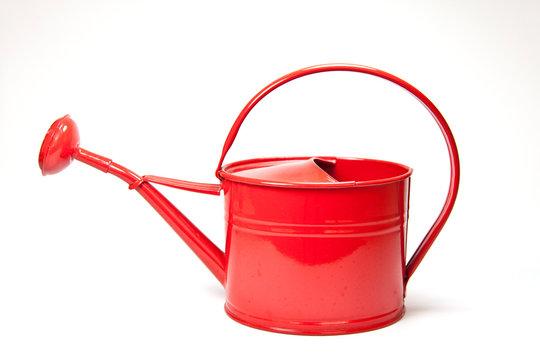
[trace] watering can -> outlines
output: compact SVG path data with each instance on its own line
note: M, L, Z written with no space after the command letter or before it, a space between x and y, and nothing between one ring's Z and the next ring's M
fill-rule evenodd
M228 135L215 174L220 183L214 184L198 183L149 175L141 176L107 158L79 147L79 134L75 122L67 115L55 121L46 134L39 153L39 165L44 175L57 173L69 165L74 159L122 179L154 208L200 259L226 290L225 312L234 320L255 328L283 333L318 335L343 334L374 330L394 323L403 316L406 285L444 225L453 207L457 195L459 180L459 160L456 145L448 124L433 103L418 90L398 77L374 68L349 64L327 64L304 68L286 75L271 83L254 96L240 113ZM444 136L450 157L451 178L447 198L437 219L411 258L406 263L406 244L411 168L394 162L359 158L323 157L256 158L223 165L224 159L247 115L260 100L277 88L290 81L307 75L332 71L345 71L369 74L395 83L416 97L433 116ZM226 244L224 252L212 242L150 183L218 196L223 192L225 206Z

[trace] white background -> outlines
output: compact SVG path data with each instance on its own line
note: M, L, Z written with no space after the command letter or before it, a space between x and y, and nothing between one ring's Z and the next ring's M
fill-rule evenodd
M538 219L540 215L539 162L540 4L536 1L272 1L63 1L1 0L0 11L0 359L160 359L213 357L249 359L292 358L466 358L496 356L538 358L540 275ZM462 182L454 213L408 286L406 317L392 326L372 332L344 336L314 337L284 335L251 329L229 319L223 311L224 291L215 279L148 205L122 182L77 162L61 174L42 178L36 159L45 131L55 119L69 112L81 128L81 146L109 157L139 173L160 175L194 181L217 182L213 175L228 130L243 106L257 91L276 78L301 67L328 62L350 62L376 67L401 77L425 93L444 114L455 135L462 162ZM426 110L405 91L385 81L358 73L317 74L287 85L266 98L247 119L226 161L263 156L291 155L341 155L377 158L400 162L413 167L409 238L409 256L434 220L444 201L449 174L448 159L442 135ZM224 243L222 198L167 189L163 192L221 247Z

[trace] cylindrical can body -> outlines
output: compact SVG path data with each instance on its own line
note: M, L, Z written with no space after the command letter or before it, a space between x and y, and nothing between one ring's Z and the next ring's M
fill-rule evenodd
M226 312L234 319L247 325L267 330L298 334L338 334L365 331L383 327L400 319L404 311L404 276L410 176L396 181L375 185L339 188L293 188L258 185L226 180L222 184L225 196L227 273L226 278Z

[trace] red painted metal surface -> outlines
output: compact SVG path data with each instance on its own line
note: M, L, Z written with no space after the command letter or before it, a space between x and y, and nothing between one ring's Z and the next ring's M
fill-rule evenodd
M426 97L411 85L392 75L372 68L357 65L331 64L306 68L287 75L268 85L249 102L239 115L226 140L216 173L221 184L203 184L148 175L142 177L104 157L80 148L77 127L68 115L57 120L50 128L43 142L38 162L44 175L57 173L75 159L120 178L141 194L189 246L226 289L226 312L235 320L260 329L297 334L341 334L376 329L399 320L404 312L403 302L406 284L447 220L456 198L459 180L459 163L457 149L449 127L440 113ZM222 167L224 159L248 113L265 96L278 87L296 78L324 71L351 71L371 74L393 82L406 89L425 105L438 123L447 144L450 157L451 175L449 192L441 213L406 266L406 242L410 177L413 170L403 165L379 160L326 157L277 158L243 160ZM223 253L175 207L148 182L215 195L223 188L226 214L226 249Z
M252 109L267 95L284 84L301 77L322 72L345 71L363 73L379 77L394 83L406 90L424 105L436 121L444 137L450 157L450 182L448 194L442 209L438 217L411 258L406 268L406 283L412 275L442 229L451 212L457 196L460 174L459 158L456 144L451 131L444 117L431 101L420 91L405 81L391 74L375 68L353 64L324 64L301 69L286 75L276 80L265 87L251 99L240 113L232 127L225 142L221 157L216 172L218 177L226 155L232 145L243 122Z
M225 257L223 252L213 243L169 201L149 183L145 182L144 178L107 158L79 147L78 130L74 121L67 114L52 124L43 141L39 157L39 165L44 175L54 174L67 167L73 158L104 172L112 174L129 184L130 189L135 189L164 219L208 268L221 284L225 285ZM183 182L184 188L200 192L200 183ZM196 184L190 188L189 184Z
M74 122L69 115L65 116L56 120L50 127L43 141L39 154L38 162L43 175L54 174L60 172L72 162L74 154L80 142L78 129Z
M267 330L299 334L335 334L364 331L385 326L398 320L403 315L405 251L410 169L402 165L375 160L332 158L336 166L327 171L337 182L315 184L289 181L278 182L235 177L239 169L246 168L246 161L225 166L218 174L223 178L227 227L227 243L226 254L228 266L226 288L226 311L234 319L251 326ZM250 160L250 167L263 167L270 163L289 161L293 163L307 158ZM382 182L373 185L372 180Z

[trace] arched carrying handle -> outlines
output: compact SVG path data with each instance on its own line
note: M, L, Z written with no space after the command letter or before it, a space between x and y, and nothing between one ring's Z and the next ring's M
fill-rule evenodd
M456 199L459 183L460 172L458 151L451 131L445 119L432 102L421 92L405 81L389 73L370 67L351 64L324 64L301 69L286 75L269 84L253 97L242 110L232 127L226 139L216 173L219 179L218 173L222 166L225 157L236 137L241 125L246 117L256 104L272 91L292 80L308 75L317 73L335 71L349 71L363 73L379 77L392 82L405 89L415 97L424 105L434 118L443 134L449 153L451 169L449 190L446 200L438 217L409 261L406 266L404 280L406 284L424 257L445 224L450 214Z

